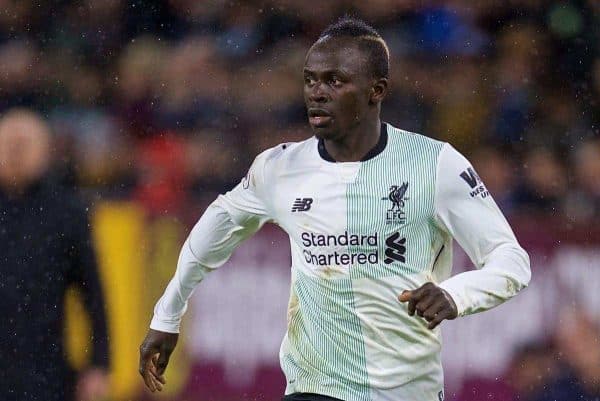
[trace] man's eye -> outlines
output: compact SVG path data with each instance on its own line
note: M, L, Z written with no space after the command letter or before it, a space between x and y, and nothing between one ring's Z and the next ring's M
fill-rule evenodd
M315 80L308 76L305 76L304 79L304 83L308 85L310 85L314 84Z
M338 86L342 84L342 81L336 77L332 77L330 80L330 83L335 86Z

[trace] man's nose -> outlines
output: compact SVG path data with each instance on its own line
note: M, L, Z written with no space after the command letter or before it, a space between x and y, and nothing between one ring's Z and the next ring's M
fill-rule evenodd
M328 95L323 89L323 85L319 82L317 82L311 89L309 99L314 102L320 103L325 102L328 100Z

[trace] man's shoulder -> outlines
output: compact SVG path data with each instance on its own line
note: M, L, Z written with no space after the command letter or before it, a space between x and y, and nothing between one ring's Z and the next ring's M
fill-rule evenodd
M436 148L441 149L448 142L441 141L431 137L424 134L409 131L401 129L391 125L392 124L388 124L388 134L393 140L395 139L397 143L404 142L410 142L418 146L432 146Z
M270 165L277 164L284 161L301 160L305 160L305 157L310 150L316 148L315 144L316 140L313 136L303 141L295 142L289 142L281 143L265 150L256 157L257 162L262 163L266 168Z
M394 127L388 124L388 132L390 148L391 148L390 154L391 160L396 160L399 156L403 159L405 163L413 163L417 166L425 166L438 165L440 156L448 145L448 143L433 138L425 135L408 131Z

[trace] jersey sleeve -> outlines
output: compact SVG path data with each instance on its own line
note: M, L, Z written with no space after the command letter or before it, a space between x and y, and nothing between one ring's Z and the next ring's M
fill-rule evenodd
M262 224L270 219L270 206L268 202L268 196L269 190L268 185L269 181L265 179L267 163L275 149L270 149L257 156L252 165L245 176L238 185L224 195L219 196L218 200L221 206L227 210L234 221L243 225L254 224Z
M445 144L439 156L437 170L435 205L436 219L440 227L454 237L468 255L475 266L476 270L460 273L440 283L440 287L446 290L456 303L459 315L466 315L486 310L498 305L512 297L522 289L528 285L531 277L529 256L520 245L505 218L476 172L467 160L449 144Z
M255 160L248 173L234 189L218 197L207 209L191 231L180 252L176 271L164 293L155 306L150 328L168 333L178 333L182 317L186 310L188 301L198 283L209 273L225 263L239 244L260 229L265 223L271 219L268 206L264 201L264 153Z

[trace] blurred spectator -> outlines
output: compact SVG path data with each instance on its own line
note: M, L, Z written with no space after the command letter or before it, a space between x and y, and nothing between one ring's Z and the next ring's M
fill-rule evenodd
M577 149L574 155L574 189L569 192L566 198L566 208L565 212L568 217L574 221L583 222L600 216L600 141L595 140L582 143Z
M547 147L564 154L573 150L579 142L587 138L591 134L589 117L578 106L575 95L567 86L550 86L539 91L539 99L537 103L535 112L539 116L530 123L525 136L525 142L529 148L540 147Z
M495 400L546 401L546 400L561 401L579 400L586 401L595 401L600 399L600 360L599 331L585 315L571 307L562 311L553 344L544 342L527 344L516 351L503 382L483 379L467 381L458 400L465 401L484 399L486 392ZM480 397L471 398L469 394L476 394Z
M223 15L221 27L222 32L216 38L219 50L225 58L233 60L242 59L253 54L257 46L262 40L259 8L254 5L240 2L236 7L226 7Z
M33 43L22 40L11 40L0 45L0 87L3 89L0 92L0 111L15 106L31 105L41 107L39 100L36 94L40 77L36 76L37 61L36 56L37 49Z
M217 47L208 37L189 37L170 49L166 55L168 59L163 62L160 78L160 87L157 86L157 93L160 93L160 100L153 111L160 129L172 129L187 130L197 126L202 128L217 127L224 124L225 116L228 111L230 78L224 64L217 54ZM152 77L153 82L157 77Z
M369 19L384 35L391 49L391 93L384 105L383 118L404 129L451 141L457 148L472 155L480 148L511 149L511 160L490 174L506 169L523 178L517 194L496 194L512 214L521 210L571 214L574 222L583 221L574 215L596 215L583 179L567 177L569 173L587 169L575 154L581 143L598 135L600 93L599 8L595 1L567 0L563 1L517 0L506 4L491 1L471 2L456 0L445 2L336 0L317 4L290 0L196 2L191 0L127 2L121 0L72 2L65 0L42 5L28 0L16 2L0 1L0 110L23 105L45 111L62 134L60 141L73 171L73 182L105 196L125 197L140 171L127 148L144 146L138 139L159 135L166 130L179 137L215 130L233 151L236 162L229 166L229 177L240 177L248 164L246 147L267 143L306 121L301 96L301 70L305 52L323 26L344 13L353 12ZM556 154L549 158L527 150L543 147ZM228 180L201 180L213 187ZM548 190L548 176L553 174L554 189ZM202 184L187 187L197 194Z
M65 19L61 25L56 27L57 32L53 35L61 46L71 48L85 57L86 61L92 65L103 66L108 65L112 55L117 50L122 39L122 24L115 24L114 20L120 20L125 3L123 0L105 0L100 2L92 0L83 0L78 7L66 7L65 12Z
M555 351L551 344L542 342L540 343L526 344L516 351L511 364L506 375L507 384L512 388L514 399L522 401L541 401L552 399L558 401L570 399L571 398L551 398L552 394L549 386L552 381L556 380L560 373L559 365L557 361Z
M525 156L523 180L517 195L517 199L521 206L527 210L547 213L554 216L561 212L561 202L567 190L566 175L562 164L552 151L542 148L537 148L532 150Z
M513 391L505 382L484 377L474 377L472 378L468 378L464 383L456 399L460 401L479 401L483 400L504 401L511 401L515 400Z
M450 63L445 63L439 72L445 77L444 82L438 80L439 87L433 107L429 132L441 139L449 142L464 152L469 152L482 142L482 134L489 130L487 118L490 112L486 93L481 81L482 77L479 68L479 63L472 60L461 60L460 62Z
M159 78L166 51L163 44L155 38L143 36L132 40L124 50L118 62L117 71L115 75L109 78L113 85L115 105L114 112L121 118L126 129L126 133L136 137L140 137L153 134L157 131L154 112L157 92L164 84Z
M186 203L186 192L188 181L188 176L185 169L185 144L183 140L167 133L167 134L142 141L138 149L137 161L139 181L134 193L134 197L151 216L168 214L177 215L181 214Z
M592 84L595 91L596 96L600 96L600 57L597 57L594 63L594 65L592 73L592 80L593 80Z
M530 122L530 115L533 111L534 101L533 85L535 81L534 71L543 71L543 62L541 61L545 51L543 38L537 33L536 28L533 24L523 24L518 26L503 29L497 41L497 61L492 65L494 96L492 102L494 109L492 116L491 138L495 143L513 145L523 140L523 136Z
M240 160L239 151L232 142L231 138L229 138L220 131L214 130L205 130L196 132L190 137L185 145L187 175L191 178L192 190L196 196L203 198L220 192L223 188L227 187L236 182L241 178L234 173L238 170L239 158ZM247 159L243 162L249 162Z
M554 58L561 61L548 66L559 76L563 76L568 84L577 90L587 91L585 82L589 79L589 74L595 55L594 49L589 46L597 46L598 22L598 14L593 12L593 1L589 2L578 0L556 0L546 2L545 9L545 20L549 38L553 40Z
M499 149L490 147L482 147L475 151L471 159L472 163L496 202L500 207L504 213L510 214L516 207L516 191L518 184L518 178L514 164L510 157L506 155Z
M0 375L4 388L3 392L5 400L73 400L76 388L78 400L96 400L105 396L108 390L107 372L108 362L107 334L103 298L98 276L88 221L87 210L73 193L56 185L49 174L51 139L48 126L38 115L23 109L15 109L5 113L0 120L0 244L0 292L3 301L0 310L0 349L5 367L0 370ZM92 322L92 359L89 368L80 374L77 380L64 358L63 340L65 294L70 285L79 287Z
M433 6L426 6L419 10L415 18L414 26L416 43L420 50L435 55L446 55L451 54L467 56L477 55L482 51L488 39L470 19L473 9L460 2L455 2L452 6L447 5Z
M561 322L558 326L555 338L557 349L557 354L560 358L562 363L559 370L559 374L548 383L547 397L541 399L574 400L594 401L600 399L600 331L588 317L573 308L569 308L561 314Z

